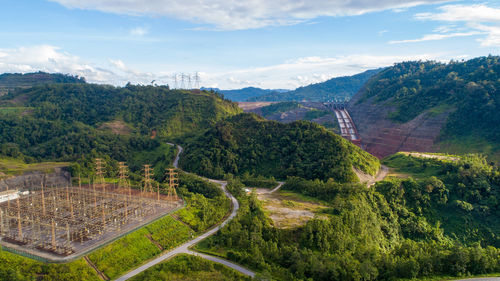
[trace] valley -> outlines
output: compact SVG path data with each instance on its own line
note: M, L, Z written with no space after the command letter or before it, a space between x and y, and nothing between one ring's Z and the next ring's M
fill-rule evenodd
M83 83L36 84L11 90L0 98L0 105L7 109L0 116L0 169L8 190L23 190L19 198L0 203L8 222L2 225L1 277L18 274L15 280L28 280L40 275L45 280L58 280L64 273L68 280L171 280L205 278L217 280L333 280L398 280L461 277L500 273L499 171L493 154L484 155L444 152L440 145L451 139L458 140L475 136L457 129L466 118L487 142L494 143L496 131L491 129L492 121L476 123L481 113L471 113L457 120L456 114L470 107L471 101L451 95L443 96L440 85L404 90L403 86L392 91L400 94L393 96L387 93L386 79L401 81L391 84L411 85L414 74L424 83L425 71L409 72L402 81L394 76L405 66L421 69L418 62L398 64L375 72L347 104L343 102L294 101L233 103L215 91L169 89L165 86L138 86L113 87ZM457 95L468 97L470 89L490 91L484 98L489 107L479 107L495 120L490 83L495 84L494 78L478 81L464 71L461 75L472 80L467 83L445 77L442 83L452 83ZM82 251L70 243L89 243L76 224L64 223L71 214L95 219L86 228L92 237L99 237L101 227L105 238L96 249L86 248ZM67 252L65 263L54 265L27 254L22 247L43 248L58 256ZM43 208L45 196L60 199L53 216L54 226L43 216L37 217L32 209ZM44 186L41 192L32 187L43 183L44 173L56 182L67 181L68 187ZM496 69L497 57L473 59L470 63ZM423 64L436 74L443 68L462 69L461 63L451 65ZM133 209L144 211L145 216L132 226L124 222L128 216L139 217ZM165 211L158 204L173 197L179 195L175 206ZM37 231L38 219L47 244L30 237ZM429 102L422 104L410 94L423 96ZM122 181L124 165L128 167L127 184ZM96 195L95 212L88 205ZM136 202L125 193L144 198ZM91 194L91 186L98 186L95 196ZM14 265L20 269L14 273L8 269ZM78 197L88 191L90 198ZM106 164L101 168L96 159Z

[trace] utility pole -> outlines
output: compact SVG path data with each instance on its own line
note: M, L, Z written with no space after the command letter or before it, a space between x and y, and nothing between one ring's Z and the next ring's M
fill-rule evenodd
M152 173L151 165L147 164L145 165L144 166L144 187L143 192L146 193L146 192L153 193L154 191L154 190L152 186Z
M97 158L95 159L96 169L96 177L99 184L101 184L103 191L105 191L104 178L103 166L104 164L103 160L101 158Z
M195 72L195 78L194 76L195 82L195 87L196 89L200 89L200 79L199 72Z
M168 186L169 184L168 190L167 197L169 201L177 201L178 198L177 197L176 189L178 186L178 177L177 179L178 173L174 171L176 170L174 169L170 168L167 170L168 182Z

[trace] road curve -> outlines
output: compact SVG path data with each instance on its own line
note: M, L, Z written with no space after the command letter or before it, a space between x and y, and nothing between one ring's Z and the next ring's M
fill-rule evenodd
M285 182L278 182L278 185L273 189L268 193L273 193L280 189L284 183Z
M122 281L127 280L152 267L160 263L173 257L174 256L182 253L195 255L209 260L223 264L240 272L248 276L254 277L255 273L239 265L223 259L191 251L189 248L215 233L235 217L239 208L239 204L235 197L226 190L227 181L208 179L209 181L220 185L227 197L230 198L233 207L231 213L222 223L191 240L169 251L162 254L143 265L131 271L116 279L118 281ZM173 163L174 168L178 168L178 161L183 149L181 146L177 145L178 152ZM174 146L174 144L168 143L167 144Z

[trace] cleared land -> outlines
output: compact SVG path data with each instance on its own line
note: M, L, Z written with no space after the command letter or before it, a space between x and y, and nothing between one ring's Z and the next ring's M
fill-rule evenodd
M10 176L20 175L29 172L38 171L42 172L47 173L53 172L55 168L67 167L70 164L66 162L47 162L39 163L27 164L18 159L10 158L0 158L0 179Z
M329 207L318 202L309 201L303 196L294 193L282 191L272 192L268 189L262 188L255 189L259 200L262 202L264 208L274 223L274 226L278 228L291 228L304 225L308 221L314 218L321 218L326 216L320 214L320 211Z

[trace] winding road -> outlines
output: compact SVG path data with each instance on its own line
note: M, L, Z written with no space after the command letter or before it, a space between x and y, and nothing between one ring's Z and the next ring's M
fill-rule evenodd
M239 208L239 203L226 189L227 182L218 180L208 179L206 180L220 185L227 197L230 198L233 207L230 215L220 224L197 237L173 249L162 254L143 265L131 271L116 279L117 280L122 281L127 280L158 264L179 254L189 254L201 257L208 260L223 264L240 272L248 276L254 277L255 273L237 264L231 262L224 259L196 252L189 249L191 247L208 237L214 234L235 217ZM170 143L166 143L172 146L176 146L178 151L175 159L173 163L174 168L178 168L178 162L183 149L181 146ZM284 183L280 183L272 192L278 189Z

